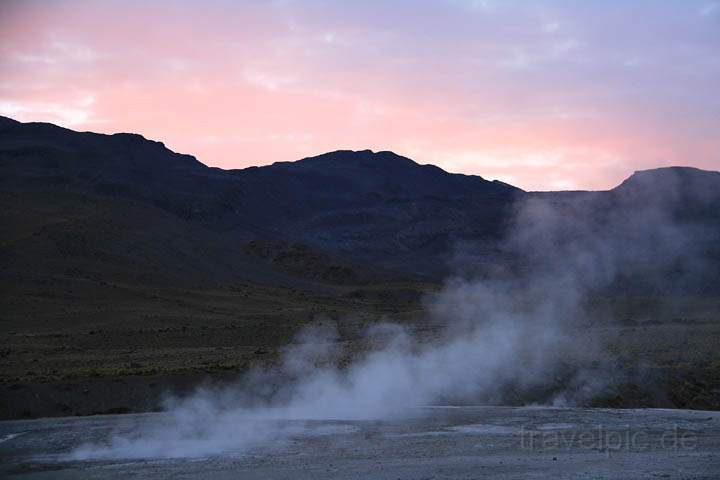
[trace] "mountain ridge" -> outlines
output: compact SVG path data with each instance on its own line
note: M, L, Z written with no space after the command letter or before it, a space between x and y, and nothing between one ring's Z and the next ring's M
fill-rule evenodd
M433 165L423 165L390 151L340 150L294 161L230 170L208 167L191 155L172 152L164 144L135 134L122 133L109 135L74 131L46 123L21 123L4 117L0 122L0 189L7 193L13 192L37 199L42 195L78 195L86 202L99 202L125 214L128 201L159 215L171 215L157 223L176 226L208 240L196 239L193 243L226 244L220 251L227 251L234 242L266 241L305 245L322 253L387 270L438 277L445 275L456 244L494 244L501 240L519 203L535 197L573 203L582 198L601 196L609 209L620 202L630 206L645 201L667 203L671 188L684 194L671 200L684 206L693 205L704 211L714 206L713 186L720 185L720 173L687 167L672 167L635 172L614 189L592 192L527 192L501 182L486 180L480 176L451 173ZM127 227L142 238L142 222ZM651 188L661 179L662 191ZM157 240L147 237L150 246Z
M212 170L224 172L241 172L272 167L298 167L310 163L320 163L325 167L329 163L322 160L329 160L333 163L340 161L372 158L372 160L384 160L390 157L400 161L409 163L416 167L424 168L448 175L477 179L506 186L516 190L525 191L521 188L499 180L488 180L480 175L457 172L449 172L434 164L421 164L407 157L388 150L380 150L376 152L370 149L357 150L341 149L301 158L297 160L277 161L270 164L227 169L207 165L191 154L179 153L169 149L164 142L148 138L141 134L130 132L102 133L90 131L78 131L47 122L23 122L4 116L0 116L0 128L25 126L82 135L86 134L99 137L114 137L118 139L127 139L156 145L179 157L189 157L196 160L197 164ZM556 190L526 191L530 193L553 193L569 191L574 192L605 192L615 190L624 183L639 176L646 176L662 174L668 172L693 171L703 173L712 173L720 175L720 171L703 169L697 167L677 165L635 170L619 184L612 188L601 190Z

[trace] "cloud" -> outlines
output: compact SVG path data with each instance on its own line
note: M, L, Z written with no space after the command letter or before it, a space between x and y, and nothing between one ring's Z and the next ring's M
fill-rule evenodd
M244 72L244 77L248 84L262 88L271 91L276 91L288 85L292 85L294 83L295 79L289 76L269 73L256 70L248 70Z
M45 118L55 123L72 127L90 124L94 122L93 115L92 106L95 100L93 96L88 96L73 102L63 104L59 103L27 102L19 103L9 101L4 101L0 100L0 115L9 117L23 121L34 121L38 118Z
M550 21L545 23L542 26L542 31L545 33L552 34L559 31L561 27L560 22Z
M100 54L88 46L80 44L75 44L56 40L51 42L45 47L29 53L21 51L11 53L10 58L15 60L20 63L33 64L56 65L70 67L74 64L87 64L95 62L101 58Z
M708 16L712 15L718 11L720 7L717 3L709 3L700 8L699 13L702 16Z
M6 113L24 120L52 121L82 129L99 128L106 132L135 131L164 141L170 148L193 153L210 165L232 168L270 163L343 148L393 150L412 155L420 162L455 168L457 152L477 152L476 159L501 158L509 163L502 172L466 158L462 163L463 172L513 179L520 187L534 189L561 184L587 188L611 188L636 168L685 163L709 169L718 164L720 103L713 91L720 78L720 63L707 60L716 56L717 25L707 19L716 13L715 2L688 3L677 0L646 10L641 28L629 19L636 18L635 5L585 2L572 5L551 0L528 7L524 2L460 1L436 2L277 2L270 4L208 2L201 10L183 2L147 5L109 1L101 4L77 0L39 7L31 2L16 3L0 21L0 97ZM542 177L526 160L556 152L583 152L581 156L563 155ZM292 140L264 146L268 133ZM607 168L607 158L622 159L625 168ZM91 105L77 105L77 98L89 95L96 99ZM246 142L232 140L241 128ZM425 147L403 152L405 144ZM217 142L194 141L212 136Z

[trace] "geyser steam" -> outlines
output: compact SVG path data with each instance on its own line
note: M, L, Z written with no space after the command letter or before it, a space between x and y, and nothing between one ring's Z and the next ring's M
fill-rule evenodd
M445 326L438 338L420 344L404 327L388 325L376 327L367 334L383 340L382 346L365 353L348 367L317 366L317 360L338 354L332 328L309 328L288 352L280 369L252 371L238 384L219 389L201 389L187 398L175 399L168 403L169 416L162 422L134 432L117 434L101 445L86 445L74 452L73 458L122 458L200 456L242 450L270 441L275 442L308 431L287 419L382 419L404 414L408 407L451 401L499 402L510 388L519 391L550 385L560 369L574 365L562 391L553 391L547 402L579 402L603 390L613 378L613 370L605 367L595 341L582 332L588 321L585 305L589 293L609 286L620 274L630 277L656 270L690 251L683 226L674 224L661 210L647 207L629 214L621 208L603 210L591 197L553 204L540 197L524 203L520 208L496 262L483 261L483 267L447 281L441 293L425 300L431 320ZM459 254L466 265L476 258L470 251ZM586 212L598 213L590 219Z

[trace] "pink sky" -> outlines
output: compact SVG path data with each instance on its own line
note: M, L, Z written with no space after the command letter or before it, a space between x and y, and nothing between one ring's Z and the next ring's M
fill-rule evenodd
M0 3L0 114L24 121L48 121L78 130L138 132L213 166L238 168L300 158L338 149L392 150L421 162L436 164L448 170L502 180L526 189L603 189L613 187L635 170L676 164L720 170L720 4L716 1L519 1L469 0L375 2L302 0L185 2L71 1L40 2L7 0Z

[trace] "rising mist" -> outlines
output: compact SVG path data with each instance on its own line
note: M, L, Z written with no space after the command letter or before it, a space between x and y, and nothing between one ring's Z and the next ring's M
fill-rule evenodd
M103 444L88 444L72 453L73 458L127 458L205 456L228 451L242 451L267 442L278 444L297 435L324 434L311 420L373 420L405 416L413 407L441 403L503 403L509 396L526 404L577 405L610 391L623 376L597 336L589 329L594 322L614 321L607 313L590 310L592 296L632 283L635 288L674 288L702 262L696 261L701 251L692 222L679 219L668 205L649 202L645 207L629 209L622 191L611 201L598 199L592 194L549 200L538 194L518 205L501 248L490 257L467 245L458 249L454 262L457 274L447 279L441 291L424 299L429 322L441 326L440 333L431 340L418 341L409 327L379 322L365 333L375 347L355 357L350 365L341 368L332 361L343 355L333 324L308 326L287 350L279 367L252 370L239 383L219 388L200 388L192 395L166 401L167 416L163 422L132 432L120 432ZM670 271L677 273L670 282L665 280Z

